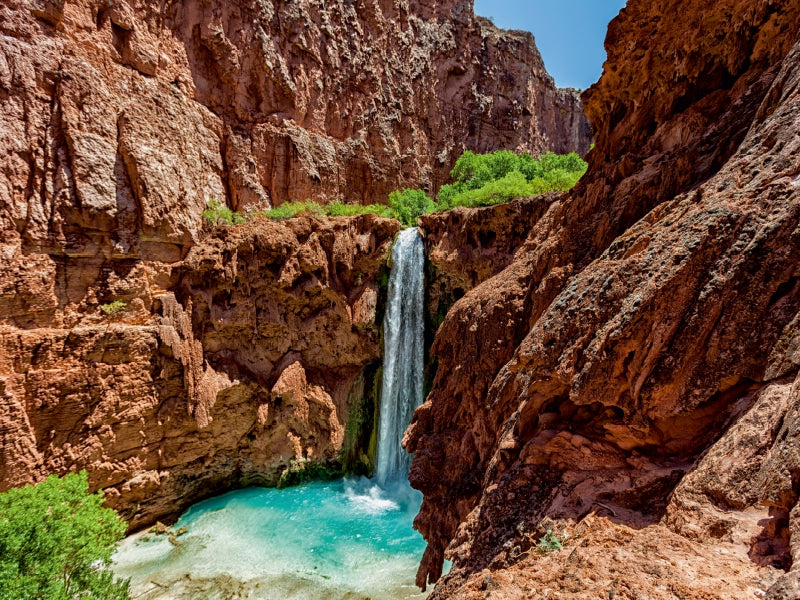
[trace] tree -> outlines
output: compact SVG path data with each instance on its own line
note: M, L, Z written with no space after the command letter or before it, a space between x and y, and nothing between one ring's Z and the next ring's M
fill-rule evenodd
M393 214L404 226L409 227L415 226L419 216L431 211L435 206L433 202L423 190L405 189L404 190L391 192L389 196L389 205Z
M111 558L117 543L124 535L126 525L113 510L102 507L102 493L88 494L88 475L83 471L59 478L51 474L43 483L19 488L0 494L0 597L4 600L125 600L129 598L128 581L116 579L110 570Z

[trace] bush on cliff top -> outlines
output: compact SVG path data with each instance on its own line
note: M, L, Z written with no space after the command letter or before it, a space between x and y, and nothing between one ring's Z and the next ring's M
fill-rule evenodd
M322 205L312 201L297 201L282 204L277 207L263 212L264 216L277 220L282 220L305 214L318 217L329 216L333 217L344 216L355 216L361 214L375 214L386 217L394 217L388 206L376 204L369 205L349 204L337 201L326 205Z
M53 474L40 484L11 490L0 495L0 598L7 600L29 600L34 598L52 600L125 600L129 599L128 582L116 579L110 569L112 553L127 528L113 510L102 507L102 493L88 494L88 477L85 471L67 475L61 480Z
M246 223L247 219L243 214L234 211L215 199L209 199L207 202L207 208L201 215L209 222L214 225L220 224L225 225L236 225Z
M366 206L339 202L323 205L310 201L285 203L262 214L272 219L287 219L302 214L317 216L351 216L367 213L396 218L406 227L413 226L422 214L445 210L458 206L474 207L491 205L509 201L515 198L534 196L554 191L566 191L572 188L587 170L587 163L575 153L560 155L548 151L537 160L529 154L517 154L508 150L502 150L487 154L479 154L467 151L457 160L451 173L453 183L442 186L434 202L423 190L405 189L392 192L389 196L389 206L374 204ZM235 224L238 213L222 214L213 211L208 218L214 217L216 222Z
M548 151L538 160L527 154L516 154L505 149L490 154L477 154L467 150L457 161L451 173L454 183L443 185L436 197L437 210L445 210L458 206L483 206L505 202L514 198L532 196L554 191L570 190L586 171L587 165L575 152L561 156Z
M423 214L430 212L435 206L433 200L429 198L423 190L404 189L401 191L395 191L389 194L389 208L391 209L392 215L406 227L410 227L415 226L418 218Z

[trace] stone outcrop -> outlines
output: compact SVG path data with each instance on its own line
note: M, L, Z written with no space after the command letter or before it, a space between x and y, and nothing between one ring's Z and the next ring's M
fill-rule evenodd
M28 328L16 326L12 315L3 319L0 382L3 398L0 419L0 480L5 488L37 480L49 473L88 469L93 488L105 488L109 504L121 511L134 529L177 514L194 501L230 487L257 483L274 485L300 477L304 469L337 468L348 452L364 460L347 444L360 432L347 430L351 410L361 410L365 371L381 354L378 324L388 251L399 222L365 216L319 221L301 217L282 224L263 220L242 226L218 230L167 275L156 264L128 268L125 289L110 268L107 285L129 302L123 311L109 317L87 299L85 312L75 324ZM62 287L58 276L34 289L43 313L30 319L47 319Z
M546 211L549 205L559 194L549 194L538 197L518 199L507 203L474 209L459 207L445 212L423 215L419 220L419 225L424 234L424 238L428 273L426 281L426 306L430 326L438 327L453 304L476 286L505 269L513 260L519 247L523 244L531 228Z
M410 481L426 494L416 525L429 542L417 583L437 580L446 556L454 566L432 597L526 597L549 588L556 597L672 598L676 597L739 598L768 591L768 598L794 598L798 579L794 572L775 580L795 563L798 489L795 475L796 341L799 309L798 99L800 87L799 2L732 2L709 9L705 2L631 1L609 28L604 76L583 97L598 138L587 175L573 192L557 198L531 222L531 233L506 269L456 302L439 329L432 349L439 366L432 390L406 434L406 447L415 454ZM539 556L536 549L547 528L568 535L565 550ZM624 565L601 564L610 549ZM675 589L661 589L662 575Z

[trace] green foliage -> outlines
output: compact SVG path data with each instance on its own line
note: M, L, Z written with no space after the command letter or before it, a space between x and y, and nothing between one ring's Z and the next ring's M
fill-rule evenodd
M0 598L7 600L128 600L128 582L115 579L109 567L117 542L124 534L127 525L110 509L102 508L102 494L88 494L88 479L86 471L59 479L53 474L40 484L11 490L0 495Z
M507 201L514 198L537 195L553 191L570 190L585 172L588 165L575 153L560 155L549 152L537 160L528 154L516 154L506 149L489 154L476 154L468 150L457 160L451 173L454 183L442 186L436 199L438 210L445 210L457 206L484 206Z
M465 206L470 207L491 205L508 201L515 198L537 195L537 187L527 181L519 171L514 170L498 179L489 181L481 187L464 191L455 197L453 206Z
M247 218L240 213L234 211L218 201L210 198L207 202L207 209L202 214L205 219L213 225L237 225L247 223Z
M391 218L396 217L395 213L391 208L384 205L376 204L365 205L344 203L339 200L326 205L322 205L311 200L284 203L275 208L263 212L267 218L278 220L290 219L300 215L307 215L319 218L327 216L332 217L349 217L364 214L374 214L384 217Z
M543 537L540 538L537 547L538 552L542 554L546 554L553 551L561 549L563 547L561 539L557 535L553 534L552 530L548 529Z
M532 196L554 191L571 189L585 172L588 165L575 153L560 155L548 152L537 160L528 154L517 154L508 150L502 150L489 154L476 154L468 150L457 160L451 173L453 183L442 186L434 202L422 189L405 189L392 192L389 196L389 207L379 204L363 205L339 202L323 205L309 200L285 203L263 213L267 218L282 220L305 214L317 217L353 216L368 213L399 220L406 227L414 226L421 215L436 210L445 210L458 206L485 206L508 201L515 198ZM204 215L210 222L231 224L245 221L243 217L212 200Z
M282 220L292 218L302 214L307 214L314 216L321 217L325 215L324 208L318 203L310 201L297 201L284 203L279 206L268 210L263 213L267 218L278 220Z
M391 218L393 215L391 211L387 206L378 204L363 205L342 203L337 201L327 205L324 208L326 214L333 217L344 216L353 216L370 213L385 217Z
M353 216L370 213L386 217L393 217L389 208L383 205L375 204L369 205L349 204L338 201L325 205L307 200L305 201L288 202L262 213L268 218L278 220L293 218L299 215L307 215L320 218L326 216L334 217L347 216Z
M119 300L115 300L109 303L100 305L100 309L105 315L110 316L114 315L124 310L127 306L126 302Z
M415 226L418 218L423 214L431 211L435 206L433 201L423 190L407 189L400 191L395 191L389 194L389 205L394 217L400 221L404 226L409 227Z

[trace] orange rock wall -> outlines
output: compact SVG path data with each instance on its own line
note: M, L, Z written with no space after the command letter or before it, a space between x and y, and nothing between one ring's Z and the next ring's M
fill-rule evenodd
M739 598L774 586L768 598L791 598L797 577L774 568L794 565L797 491L794 482L795 342L800 296L798 161L799 2L715 2L631 1L609 28L604 76L583 97L598 138L587 175L573 192L552 201L543 215L530 220L531 233L507 268L457 301L437 333L433 348L439 366L432 390L406 434L406 447L415 454L410 481L426 495L416 525L430 542L417 581L437 580L444 557L453 560L453 571L434 591L434 598L476 597L502 587L505 597L526 597L549 586L556 597L680 597ZM539 559L533 546L544 533L543 519L556 520L559 531L575 536L576 562L565 564L566 552ZM709 577L701 563L687 559L686 545L676 533L695 544L721 544L735 562ZM624 572L602 564L603 548L617 548ZM589 532L577 524L594 513L602 517ZM663 577L652 577L652 565L667 556ZM658 556L653 545L656 538L675 548ZM664 577L681 592L670 595L659 588ZM595 569L578 570L592 560Z
M346 453L365 460L346 438L350 414L362 404L365 366L380 359L379 317L381 284L390 245L399 225L396 221L368 216L324 221L297 218L286 224L262 220L235 228L218 230L171 271L161 264L112 266L108 277L127 275L128 288L118 281L115 296L129 303L123 312L106 317L95 303L68 325L20 327L8 316L0 323L0 393L0 479L3 489L35 481L49 474L88 469L92 488L105 488L110 505L120 510L134 529L177 514L194 501L232 487L251 484L277 485L308 467L337 468ZM56 277L37 289L42 304L57 305L62 281ZM172 282L170 291L161 287L164 280Z

